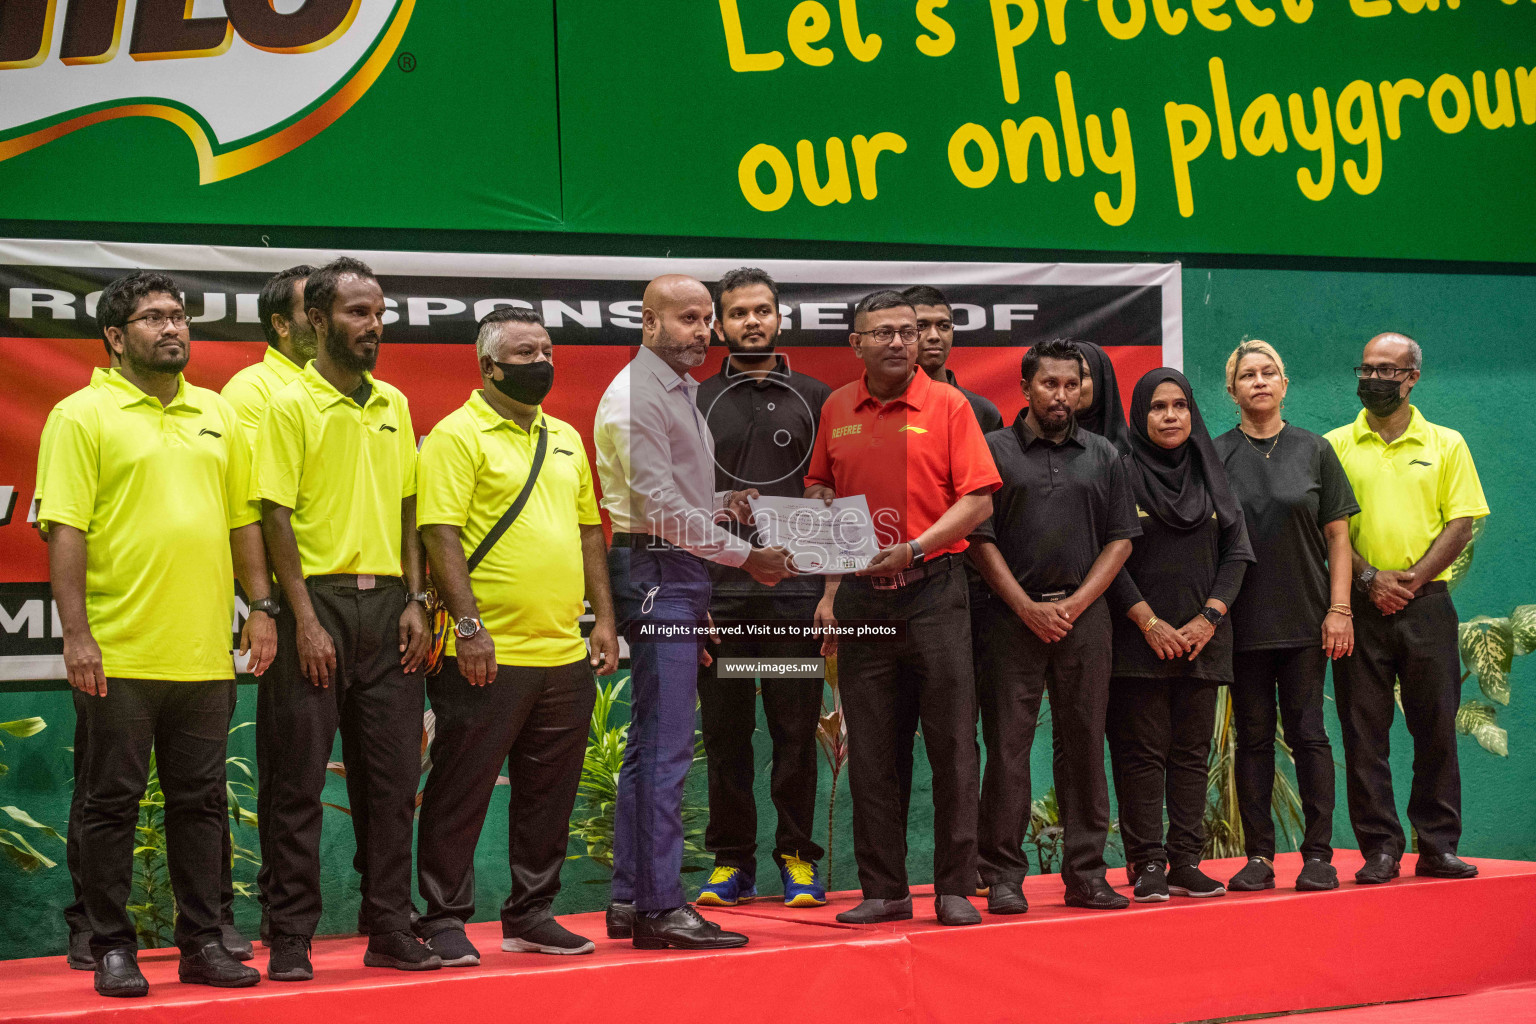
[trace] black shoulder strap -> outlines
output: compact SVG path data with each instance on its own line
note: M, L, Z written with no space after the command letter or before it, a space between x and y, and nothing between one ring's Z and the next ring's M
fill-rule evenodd
M468 561L468 570L471 574L504 534L513 524L529 499L539 475L546 452L548 432L547 424L541 421L538 441L527 480L515 500L473 552Z

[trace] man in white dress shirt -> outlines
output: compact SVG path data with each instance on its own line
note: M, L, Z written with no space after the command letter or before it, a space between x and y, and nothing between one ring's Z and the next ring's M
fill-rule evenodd
M616 807L612 896L607 923L610 938L630 937L638 948L714 949L745 945L746 936L721 930L686 903L680 876L683 852L681 809L684 782L693 757L697 667L704 654L699 638L707 621L711 587L705 559L741 568L768 586L791 573L785 550L756 547L718 525L721 518L746 516L746 492L714 492L714 441L695 401L698 384L687 372L703 363L710 339L714 305L703 283L681 275L665 275L648 284L643 301L642 349L611 383L598 408L594 431L603 507L609 512L614 532L609 567L619 627L628 636L631 662L631 721ZM657 627L680 627L680 635L656 636Z

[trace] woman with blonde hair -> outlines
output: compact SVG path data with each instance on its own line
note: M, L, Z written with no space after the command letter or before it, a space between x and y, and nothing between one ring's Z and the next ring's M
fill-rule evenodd
M1360 509L1333 447L1322 437L1287 422L1281 415L1289 383L1280 354L1267 341L1243 340L1226 360L1226 387L1239 410L1240 424L1214 440L1235 497L1240 502L1256 559L1231 610L1234 638L1232 704L1237 733L1236 784L1248 862L1227 884L1232 891L1250 891L1274 888L1275 831L1271 815L1277 699L1284 738L1294 757L1304 819L1303 866L1295 887L1302 892L1337 888L1331 843L1334 802L1334 762L1323 722L1324 682L1328 659L1346 656L1354 650L1350 600L1351 552L1347 520Z

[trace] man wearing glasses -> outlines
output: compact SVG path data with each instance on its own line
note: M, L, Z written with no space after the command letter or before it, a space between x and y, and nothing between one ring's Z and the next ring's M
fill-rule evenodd
M1471 538L1473 521L1489 512L1469 449L1459 432L1428 422L1407 399L1421 376L1422 354L1419 344L1403 334L1383 333L1369 340L1356 373L1363 410L1354 422L1328 433L1362 508L1350 521L1355 589L1352 605L1356 640L1355 653L1336 662L1335 689L1345 750L1349 814L1365 864L1355 876L1359 884L1385 883L1398 875L1405 839L1394 802L1388 754L1394 707L1394 682L1400 682L1402 708L1415 748L1408 816L1418 835L1417 876L1469 879L1478 871L1455 855L1461 831L1459 771L1455 727L1460 687L1457 615L1447 588L1450 566Z
M972 409L958 390L917 371L918 331L913 305L899 293L884 290L865 297L856 307L850 344L866 370L860 380L838 389L826 400L806 479L806 497L866 496L881 548L865 568L848 577L829 576L815 616L818 627L837 627L839 620L882 620L902 623L898 636L857 640L827 638L822 653L838 650L841 693L849 731L855 853L864 900L837 918L844 923L870 924L912 918L906 870L908 790L902 778L919 724L933 772L935 909L941 924L979 924L981 916L967 898L975 890L979 780L973 666L968 636L970 625L963 554L969 533L992 513L991 493L1002 483Z

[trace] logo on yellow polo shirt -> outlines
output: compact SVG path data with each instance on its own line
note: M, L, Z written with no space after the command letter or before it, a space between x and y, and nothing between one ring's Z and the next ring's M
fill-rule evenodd
M909 431L921 434L926 434L928 431L924 428L919 427L912 425L906 425L901 427L898 432L904 432Z
M831 436L834 440L843 436L858 434L862 432L863 423L855 423L833 428Z

